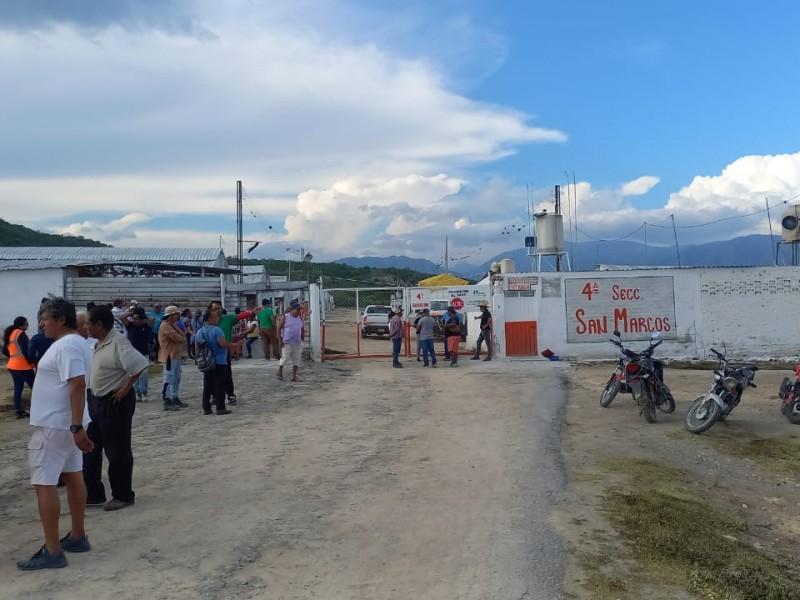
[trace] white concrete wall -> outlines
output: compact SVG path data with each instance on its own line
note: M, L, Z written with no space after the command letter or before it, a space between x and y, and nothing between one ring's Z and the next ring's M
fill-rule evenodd
M21 316L27 317L31 325L31 331L36 332L36 318L41 299L50 295L59 296L64 296L64 278L62 269L18 270L0 271L0 325L3 329L12 323L14 318Z
M721 349L726 344L732 356L743 358L796 358L800 351L800 329L796 323L800 310L800 267L767 267L763 268L730 268L559 273L542 273L534 298L507 298L498 289L493 296L495 329L500 355L504 354L503 330L505 321L537 320L539 352L548 349L564 357L591 358L609 358L614 356L614 348L606 341L613 330L613 320L608 322L607 333L594 335L591 341L569 342L567 338L568 319L565 281L571 279L593 280L610 287L609 279L620 280L648 277L672 277L674 281L674 323L659 351L661 356L675 358L703 358L708 356L710 347ZM554 296L552 285L544 295L544 280L548 278L560 279L560 293ZM632 348L647 346L647 341L630 341ZM646 311L648 302L641 302L640 309Z

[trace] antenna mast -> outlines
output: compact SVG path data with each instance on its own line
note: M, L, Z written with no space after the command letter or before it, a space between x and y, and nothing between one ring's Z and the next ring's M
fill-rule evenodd
M241 179L236 181L236 216L237 222L236 226L237 234L237 259L239 267L239 272L238 279L240 284L243 283L243 262L244 258L243 243L243 206L242 183Z
M446 236L445 239L445 273L449 273L449 247L448 236Z

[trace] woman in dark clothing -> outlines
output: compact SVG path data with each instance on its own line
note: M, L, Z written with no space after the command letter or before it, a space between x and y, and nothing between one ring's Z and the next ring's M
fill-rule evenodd
M29 342L26 332L29 323L25 317L19 316L14 320L13 324L5 329L3 341L3 354L8 357L8 369L12 377L14 388L13 400L17 418L21 419L29 416L22 408L22 394L26 383L32 391L35 376L35 372L29 358Z

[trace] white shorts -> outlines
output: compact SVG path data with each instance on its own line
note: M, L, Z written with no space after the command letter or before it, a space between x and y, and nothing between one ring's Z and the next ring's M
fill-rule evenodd
M302 362L302 344L291 344L287 343L283 345L281 358L279 364L282 367L287 365L294 367L300 367Z
M35 427L30 441L28 445L29 465L31 472L31 485L57 485L61 473L81 472L83 464L83 453L75 444L72 433L67 430L56 429L41 427Z

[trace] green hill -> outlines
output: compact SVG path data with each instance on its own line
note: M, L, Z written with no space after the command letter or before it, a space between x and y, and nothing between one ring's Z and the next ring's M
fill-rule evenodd
M414 286L419 281L432 275L407 268L389 268L355 267L339 263L306 263L294 261L291 268L293 280L307 280L316 281L321 275L326 288L386 287L403 286ZM288 260L260 259L245 259L245 265L266 264L269 275L278 276L286 276L288 272ZM232 267L237 264L235 257L228 257L228 262Z
M60 247L66 246L73 247L106 247L106 244L79 236L68 236L44 233L0 219L0 247L22 247L27 246Z

